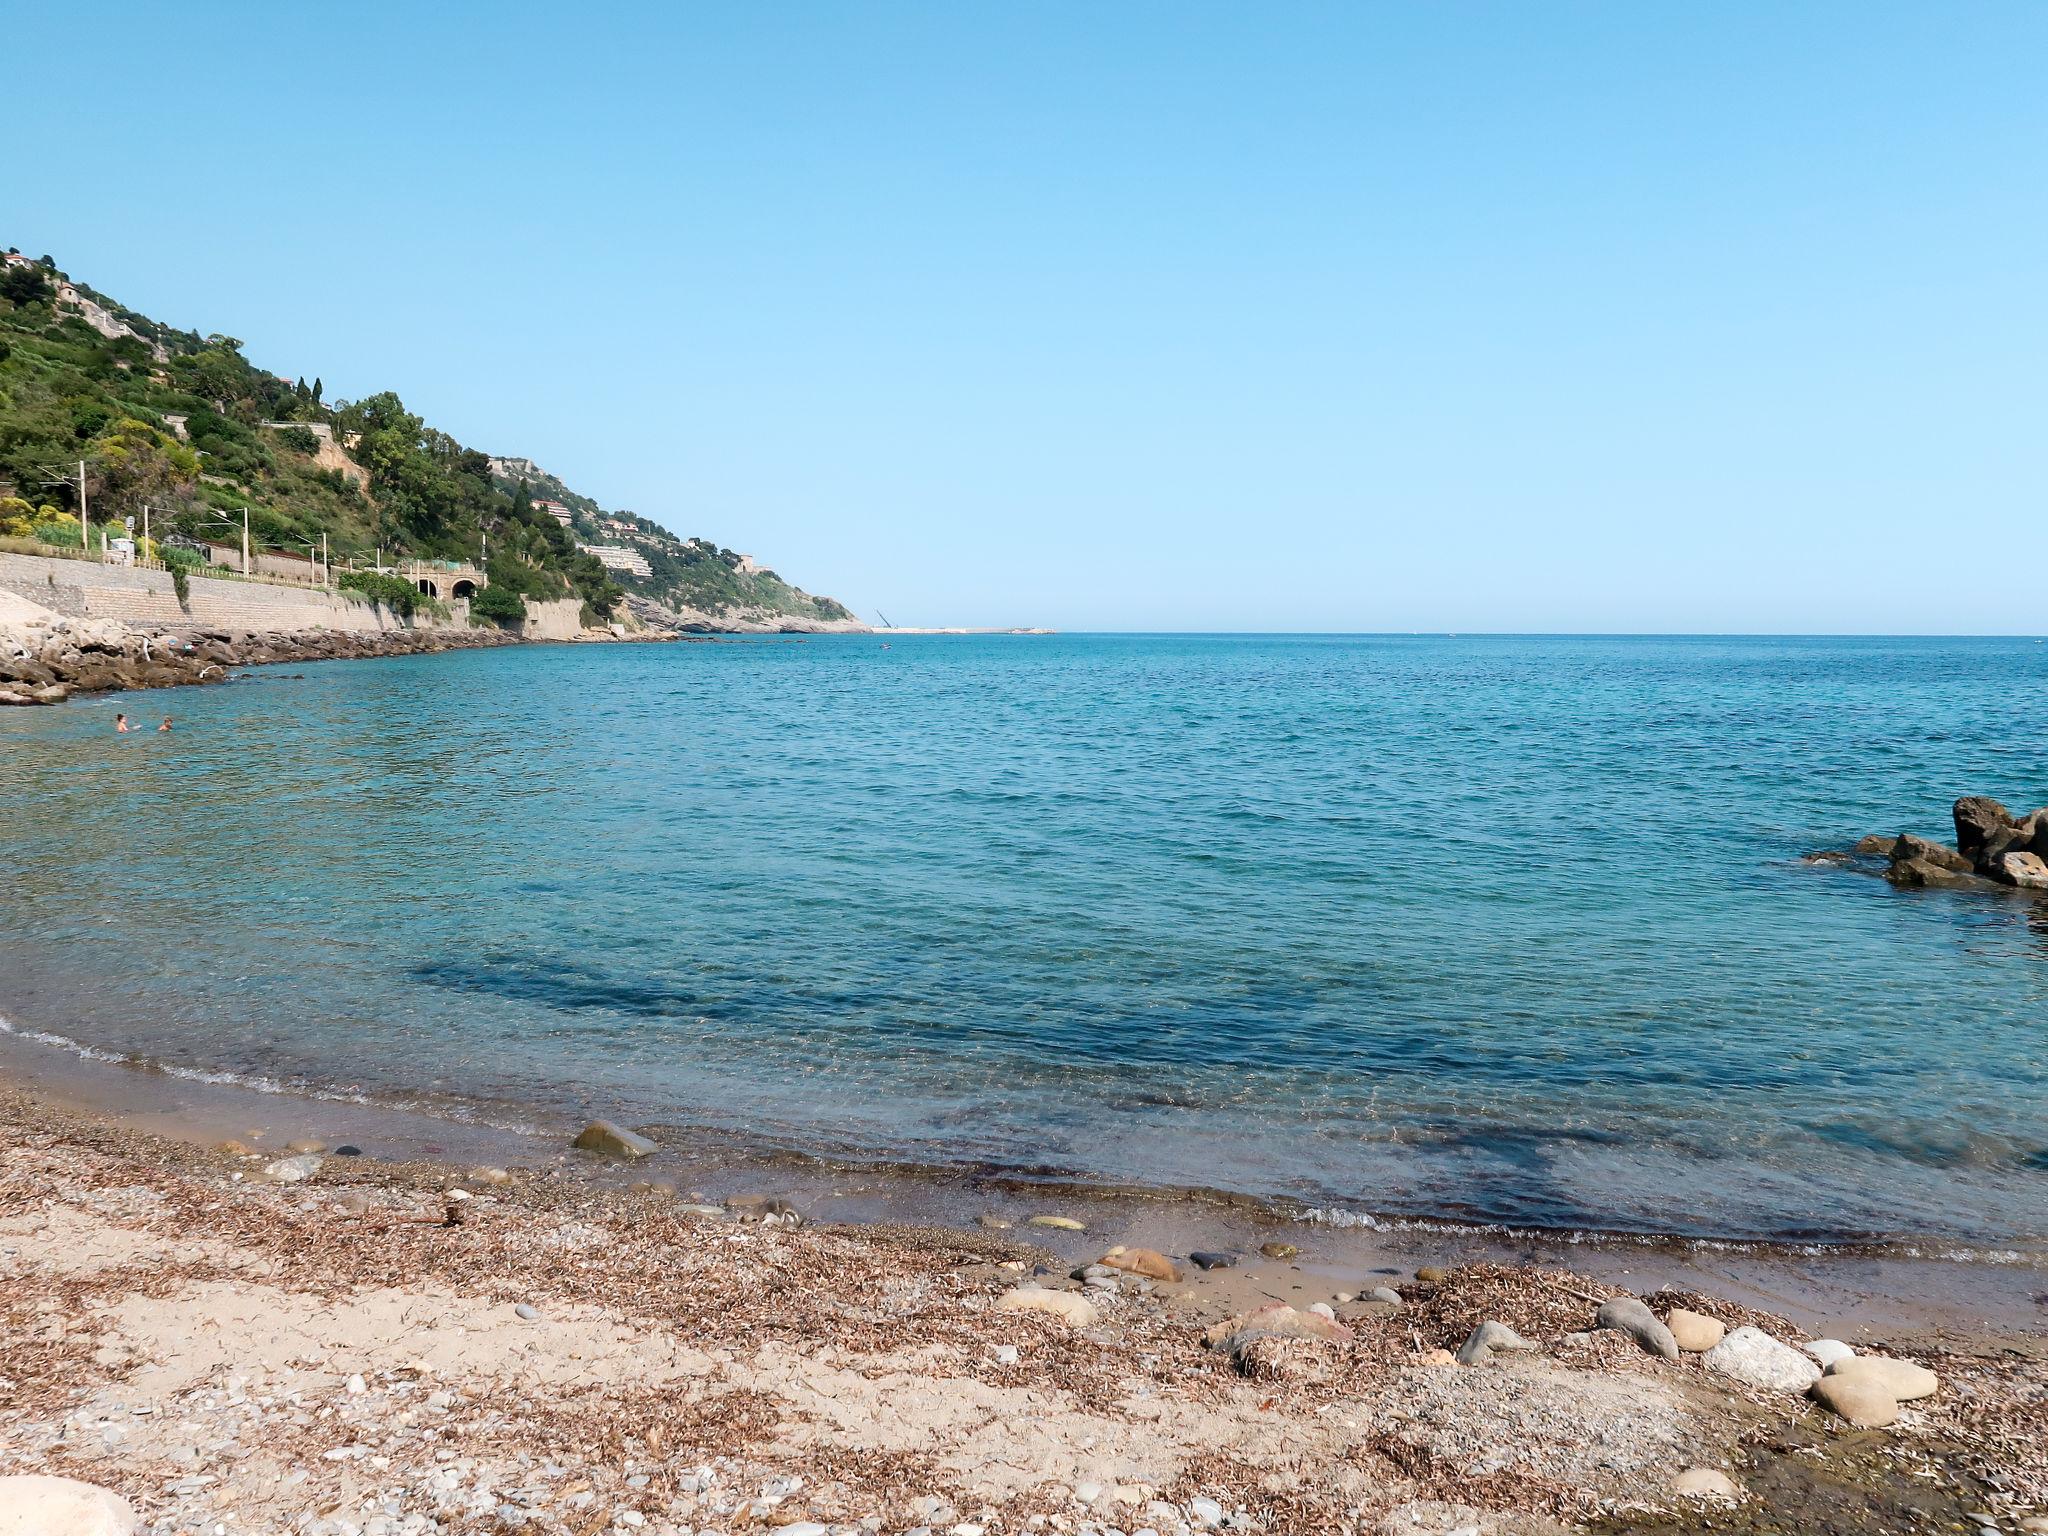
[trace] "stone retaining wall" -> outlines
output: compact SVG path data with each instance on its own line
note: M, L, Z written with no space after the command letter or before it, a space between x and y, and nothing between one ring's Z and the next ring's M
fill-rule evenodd
M189 604L179 604L170 572L0 552L0 587L66 616L111 618L139 626L191 625L259 631L324 630L355 633L372 633L413 627L386 609L324 591L193 575L188 578ZM451 623L417 625L422 629L466 629L467 603L456 602Z

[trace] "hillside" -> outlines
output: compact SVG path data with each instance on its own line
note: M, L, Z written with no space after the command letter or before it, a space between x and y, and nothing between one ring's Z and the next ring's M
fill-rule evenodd
M352 401L326 398L322 380L273 376L248 361L235 337L178 330L66 276L52 261L9 251L0 262L0 538L78 547L79 465L95 527L149 510L154 555L176 562L203 542L239 542L244 508L256 548L301 557L325 544L336 564L403 557L476 562L488 551L488 585L509 597L580 598L588 621L641 614L680 627L818 627L852 622L842 605L808 595L707 540L679 538L646 519L604 510L525 460L495 459L429 426L389 390ZM530 485L499 469L524 465Z

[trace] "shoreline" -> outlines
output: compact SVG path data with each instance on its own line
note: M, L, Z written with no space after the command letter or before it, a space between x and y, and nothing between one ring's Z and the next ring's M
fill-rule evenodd
M1903 1528L2029 1530L2048 1502L2048 1337L1864 1330L1856 1348L1922 1359L1942 1383L1885 1429L1852 1429L1805 1398L1650 1354L1615 1330L1590 1331L1596 1302L1628 1291L1797 1341L1813 1331L1701 1274L1682 1286L1642 1273L1606 1279L1526 1253L1377 1267L1391 1303L1339 1290L1314 1253L1200 1271L1175 1252L1173 1280L1078 1267L1153 1236L1136 1208L1050 1196L1005 1206L1002 1230L842 1217L841 1201L782 1194L753 1169L726 1194L627 1185L645 1166L597 1164L587 1153L501 1170L459 1156L380 1158L210 1150L64 1102L7 1064L0 1091L0 1256L12 1396L0 1415L6 1472L52 1472L115 1490L156 1536L220 1527L242 1536L391 1536L469 1530L701 1536L778 1523L801 1536L904 1532L1311 1531L1547 1536L1560 1530L1869 1533ZM1504 1323L1531 1346L1460 1366L1446 1357L1481 1319ZM1086 1230L1027 1227L1025 1213L1057 1212Z
M1607 1229L1522 1227L1425 1214L1380 1214L1222 1188L1107 1182L1066 1171L839 1154L750 1139L722 1129L671 1121L636 1122L661 1150L643 1163L613 1166L570 1151L578 1122L540 1107L326 1089L132 1057L0 1016L0 1084L26 1085L52 1102L124 1127L201 1147L229 1139L272 1148L309 1134L358 1143L380 1163L445 1158L536 1168L602 1188L649 1182L714 1190L769 1181L797 1205L861 1223L915 1222L969 1230L995 1206L1062 1201L1139 1229L1151 1246L1257 1248L1272 1240L1300 1246L1334 1289L1366 1290L1388 1263L1529 1262L1569 1264L1595 1276L1694 1287L1710 1281L1816 1328L1880 1327L1934 1337L1959 1329L2018 1337L2048 1326L2048 1247L2018 1239L1996 1244L1936 1236L1783 1240Z

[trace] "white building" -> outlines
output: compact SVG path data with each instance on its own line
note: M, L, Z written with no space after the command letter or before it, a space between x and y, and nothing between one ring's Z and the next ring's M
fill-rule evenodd
M578 543L578 550L593 556L609 569L628 572L644 579L652 576L651 567L645 557L640 552L623 546L611 545L591 545Z

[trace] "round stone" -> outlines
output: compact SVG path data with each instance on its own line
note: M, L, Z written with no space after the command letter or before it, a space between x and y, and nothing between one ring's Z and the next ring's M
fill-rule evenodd
M110 1491L68 1478L38 1475L0 1477L0 1536L132 1536L138 1522L130 1505Z
M1828 1368L1827 1377L1870 1382L1879 1386L1896 1401L1907 1402L1930 1396L1938 1389L1939 1381L1934 1372L1911 1362L1878 1356L1853 1356L1836 1362Z
M1690 1468L1678 1474L1673 1483L1673 1491L1684 1498L1732 1503L1741 1499L1741 1489L1725 1472L1710 1468Z
M1812 1390L1813 1397L1825 1407L1854 1426L1865 1428L1887 1427L1898 1419L1898 1400L1876 1380L1829 1375L1816 1382Z
M1726 1335L1726 1327L1720 1320L1685 1308L1672 1308L1665 1321L1679 1349L1688 1353L1704 1353L1719 1344Z

